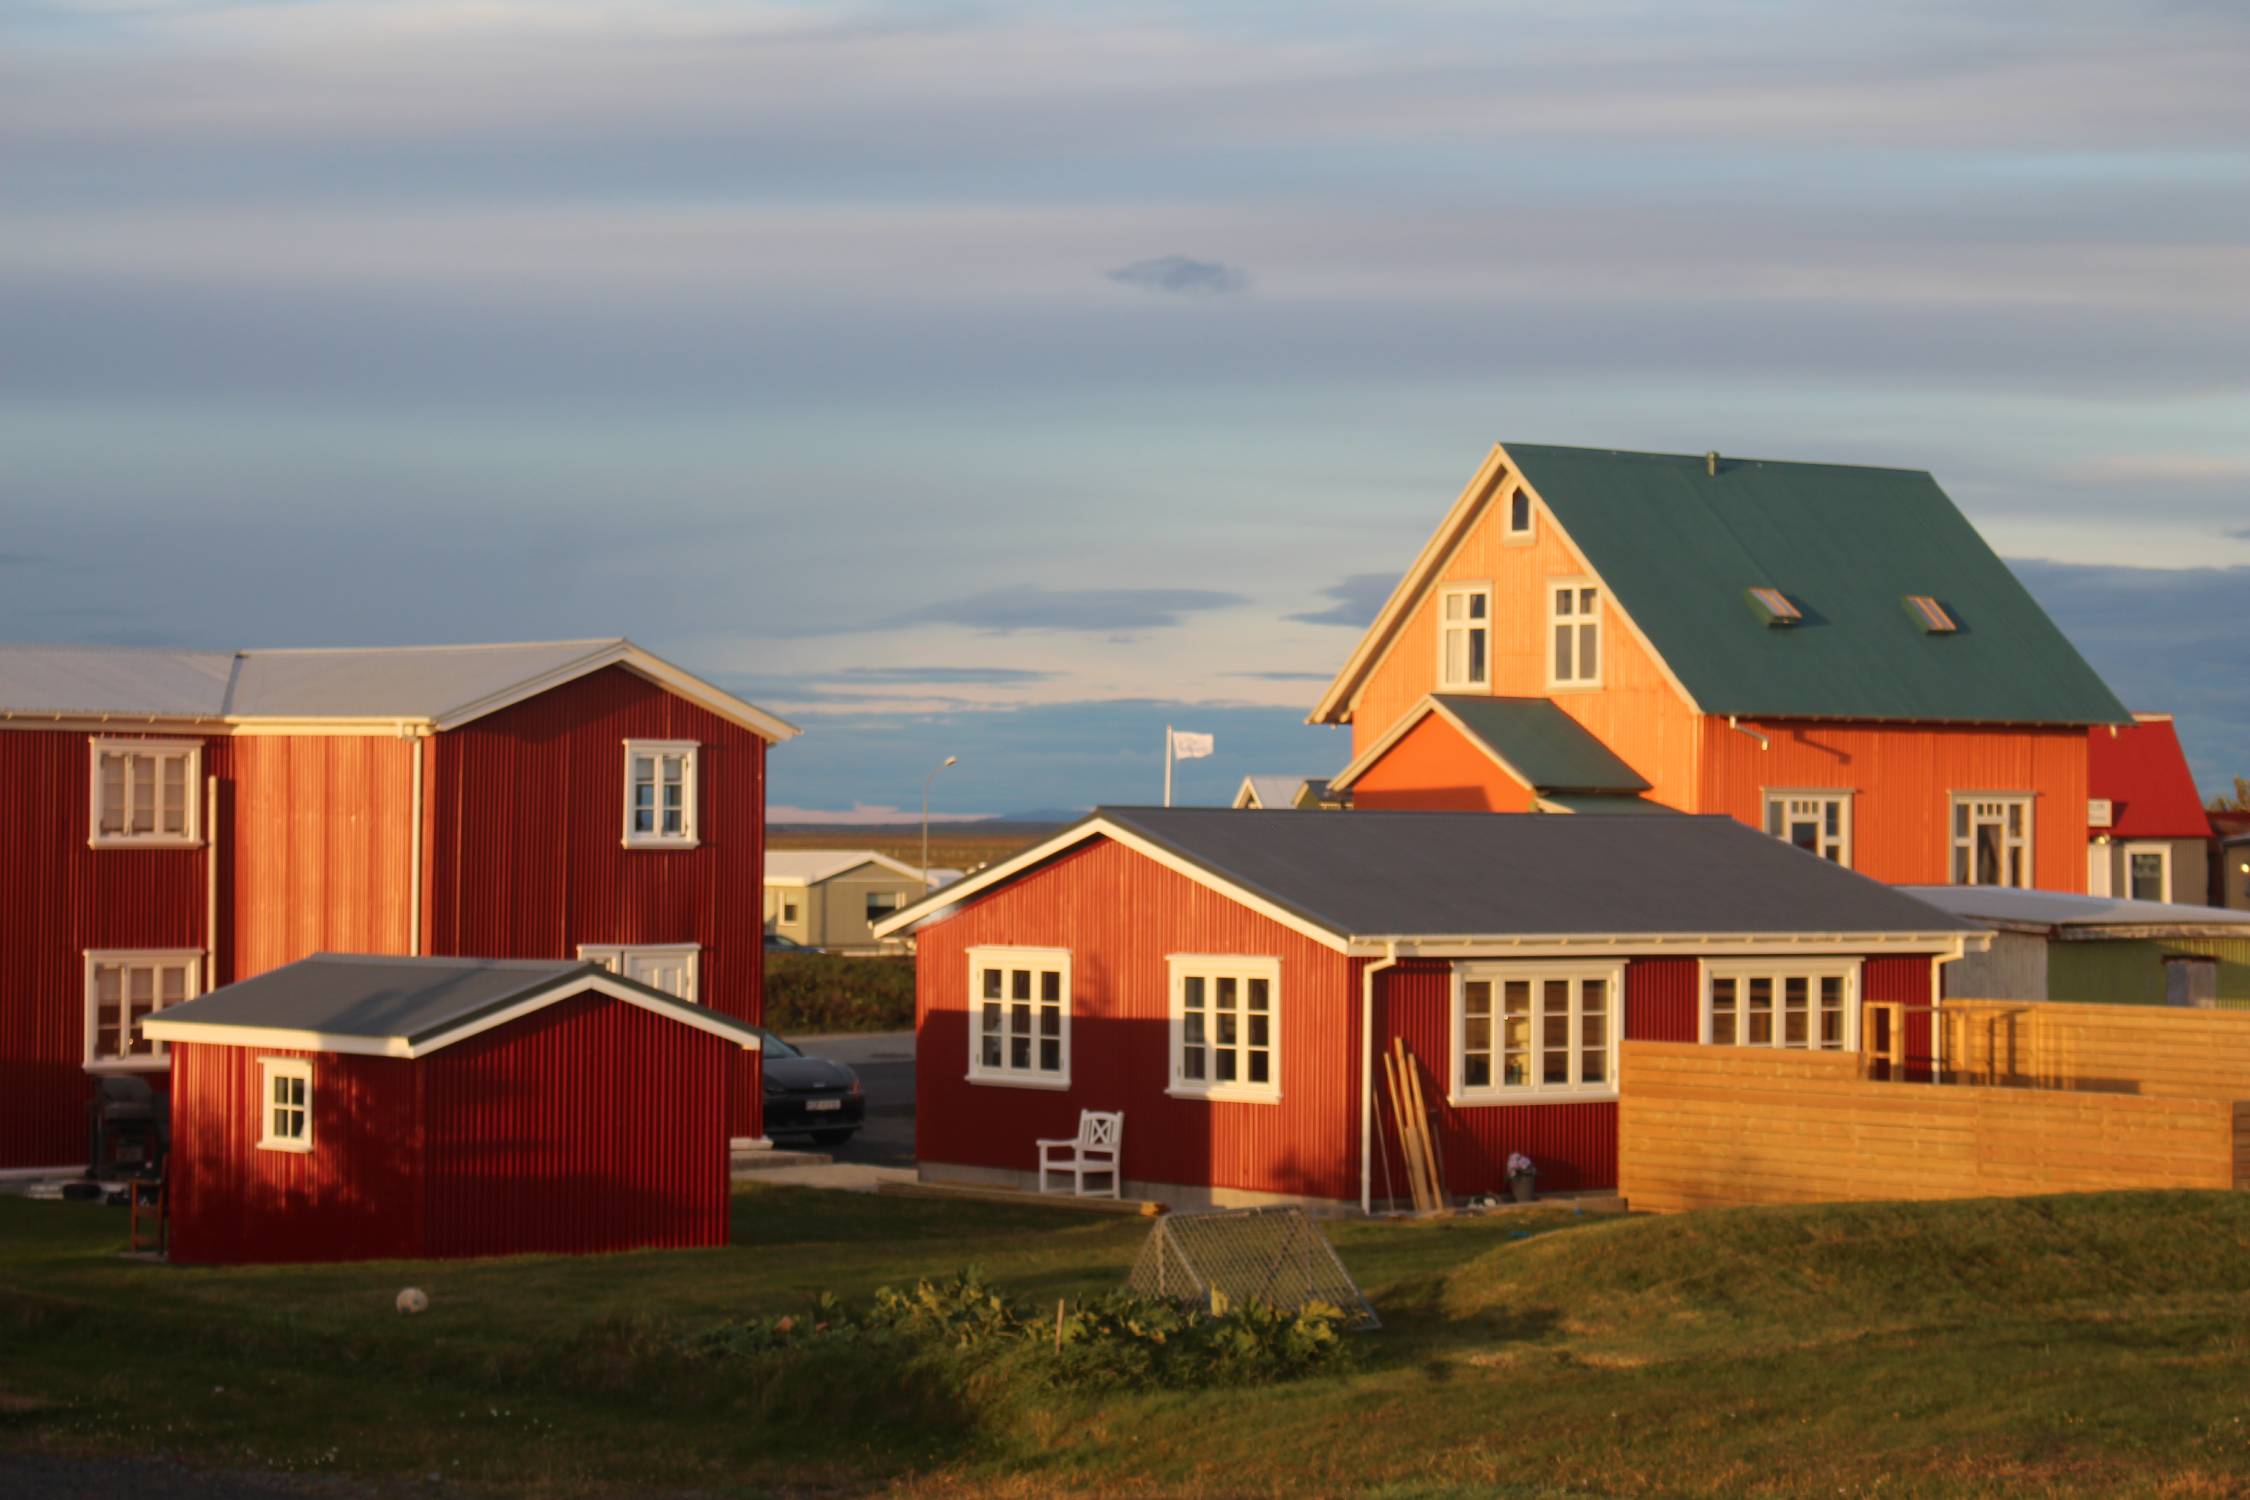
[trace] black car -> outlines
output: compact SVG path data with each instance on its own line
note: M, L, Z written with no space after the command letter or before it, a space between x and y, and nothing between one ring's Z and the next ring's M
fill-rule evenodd
M802 952L811 951L807 946L779 933L767 932L764 936L764 948L769 951L792 952Z
M769 1031L762 1031L763 1125L767 1136L808 1135L818 1144L832 1146L847 1142L864 1123L865 1099L858 1077L849 1067L829 1059L809 1056Z

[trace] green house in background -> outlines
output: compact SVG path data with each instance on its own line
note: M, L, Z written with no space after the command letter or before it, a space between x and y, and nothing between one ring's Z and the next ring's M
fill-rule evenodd
M1900 889L1949 912L1984 922L1996 932L1991 950L1946 965L1944 991L1952 997L2193 1006L2250 1009L2250 911L1985 886L1913 886Z

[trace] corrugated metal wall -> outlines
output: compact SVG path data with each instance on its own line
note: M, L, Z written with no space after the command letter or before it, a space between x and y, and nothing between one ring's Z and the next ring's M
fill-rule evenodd
M421 1143L417 1123L415 1063L404 1060L184 1043L174 1052L171 1187L171 1255L178 1261L201 1263L339 1260L417 1255L422 1247ZM313 1152L261 1150L260 1057L312 1057Z
M1532 808L1532 794L1450 723L1433 712L1408 732L1350 787L1354 807L1369 810L1395 809L1437 811L1529 812Z
M435 737L427 794L430 908L427 952L497 957L570 957L581 943L696 943L701 947L700 1000L724 1013L755 1022L762 1014L764 741L621 667L611 667ZM677 852L623 848L623 742L630 738L693 740L699 744L698 847ZM736 1078L735 1134L760 1134L750 1092L742 1083L753 1067Z
M388 736L247 736L230 741L234 767L224 822L231 832L233 912L222 970L227 981L246 978L320 951L404 954L410 950L412 764L417 742Z
M1105 841L1079 850L919 934L916 1145L923 1161L1030 1171L1036 1167L1035 1138L1074 1135L1079 1109L1125 1110L1125 1174L1135 1180L1337 1198L1356 1197L1358 995L1352 962L1129 850ZM1276 955L1281 961L1281 1102L1216 1102L1169 1096L1168 954ZM967 949L982 945L1066 947L1073 950L1072 1087L1055 1091L968 1083Z
M735 1044L608 997L586 994L423 1058L427 1174L427 1254L442 1256L598 1251L725 1244L728 1236L727 1079L745 1054Z
M1931 993L1932 963L1929 955L1871 957L1864 961L1861 973L1861 996L1864 1001L1896 1001L1919 1007L1928 1005L1935 998ZM1907 1058L1911 1068L1926 1071L1932 1062L1931 1019L1927 1010L1910 1010L1907 1014ZM1863 1043L1867 1035L1863 1025Z
M0 1168L76 1164L86 1160L88 1082L83 1069L85 1040L84 955L88 949L176 948L201 950L205 943L205 849L90 849L88 733L83 732L0 730L0 952L7 955L5 978L0 978ZM204 773L227 776L231 741L204 740ZM106 730L101 738L147 737ZM162 1089L164 1074L144 1075Z

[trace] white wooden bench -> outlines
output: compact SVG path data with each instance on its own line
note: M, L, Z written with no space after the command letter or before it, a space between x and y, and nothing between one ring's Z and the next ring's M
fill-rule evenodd
M1049 1171L1073 1177L1073 1196L1121 1197L1121 1170L1120 1163L1123 1113L1082 1110L1076 1136L1069 1138L1039 1140L1039 1192L1047 1194ZM1085 1179L1090 1175L1108 1177L1107 1192L1097 1189L1089 1192ZM1065 1152L1069 1155L1057 1158L1057 1152Z

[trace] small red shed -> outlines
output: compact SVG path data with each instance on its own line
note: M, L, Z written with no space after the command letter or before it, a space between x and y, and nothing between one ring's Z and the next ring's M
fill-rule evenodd
M1989 941L1983 928L1723 816L1615 816L1366 811L1275 817L1247 810L1106 808L1040 846L935 893L877 926L877 936L917 935L917 1153L925 1178L1023 1187L1035 1183L1035 1140L1073 1136L1081 1109L1124 1112L1122 1175L1129 1193L1181 1203L1358 1202L1404 1197L1407 1179L1391 1111L1378 1105L1379 1058L1398 1037L1421 1067L1451 1194L1502 1193L1511 1153L1534 1159L1543 1191L1615 1187L1621 1038L1854 1052L1870 1004L1903 1005L1907 1068L1928 1070L1937 966Z
M746 1024L584 962L319 954L165 1010L142 1027L172 1050L171 1251L178 1262L225 1263L577 1253L725 1244L729 1230L729 1080L761 1040Z

